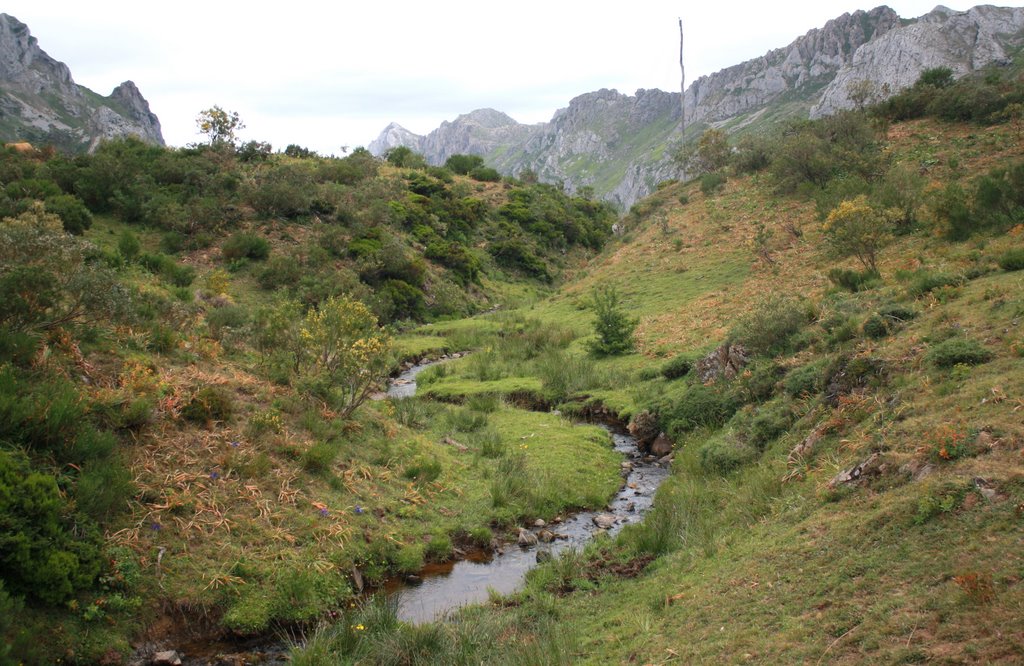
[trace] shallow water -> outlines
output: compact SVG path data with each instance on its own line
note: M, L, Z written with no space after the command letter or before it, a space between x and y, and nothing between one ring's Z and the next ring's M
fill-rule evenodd
M527 547L509 543L493 554L482 552L473 553L461 560L440 565L430 565L417 575L421 582L413 584L394 579L386 588L386 593L398 596L398 617L405 622L420 623L435 620L464 605L486 601L490 590L504 594L513 592L520 588L528 571L536 566L538 551L549 551L553 556L568 548L580 549L600 530L592 520L602 512L615 515L616 522L607 532L614 535L627 524L639 522L652 505L656 489L669 475L668 469L650 460L643 460L633 436L609 429L615 448L631 466L622 488L601 512L587 511L574 514L561 522L529 530L536 534L546 529L561 537L550 543ZM416 376L430 364L423 364L403 373L389 385L388 396L394 398L412 397L416 391Z

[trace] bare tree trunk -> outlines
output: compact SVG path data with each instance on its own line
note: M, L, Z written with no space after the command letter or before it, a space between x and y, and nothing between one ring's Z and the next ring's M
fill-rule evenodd
M686 89L685 68L683 56L684 36L682 21L680 17L679 21L680 41L680 57L681 79L681 133L685 131L686 125L685 94Z

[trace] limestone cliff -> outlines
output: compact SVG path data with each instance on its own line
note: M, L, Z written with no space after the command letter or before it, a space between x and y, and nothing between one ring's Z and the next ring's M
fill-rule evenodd
M164 145L159 122L133 82L127 81L116 87L109 97L104 97L75 83L67 66L51 57L41 49L25 24L6 14L0 14L0 140L7 142L27 141L39 145L49 144L71 151L92 150L102 139L134 135L147 142Z
M956 12L940 6L911 25L892 31L860 48L831 81L810 113L812 117L819 117L854 107L850 94L855 85L868 85L867 92L875 100L884 99L915 83L924 70L939 67L948 67L959 77L992 64L1008 64L1011 60L1010 54L1024 45L1024 8L1004 8L989 6L978 6L964 12Z

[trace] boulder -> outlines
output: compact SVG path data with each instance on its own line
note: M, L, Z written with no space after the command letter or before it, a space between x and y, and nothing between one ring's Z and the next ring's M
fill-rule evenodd
M554 533L549 530L543 529L537 535L540 542L545 543L549 543L555 540L556 536Z
M548 561L550 561L553 557L551 552L547 550L538 550L536 554L536 559L537 563L542 563Z
M538 541L538 537L530 531L523 528L519 528L517 542L520 547L528 547L537 545Z
M854 483L861 479L880 474L884 469L884 461L882 455L876 452L871 454L867 459L855 466L838 474L829 482L828 487L834 489L840 485Z
M547 524L543 519L537 518L534 523L534 527L538 528L542 528L546 526Z
M651 455L662 458L671 454L674 446L664 432L661 432L652 443L650 447L650 451Z
M748 363L749 355L747 351L741 344L731 344L727 342L708 354L695 365L695 370L703 383L711 383L721 378L727 380L736 377Z
M151 663L154 666L181 666L182 662L180 655L175 650L167 650L165 651L156 652L153 656Z
M592 518L593 523L600 529L611 529L617 521L617 519L613 514L603 513L597 515Z

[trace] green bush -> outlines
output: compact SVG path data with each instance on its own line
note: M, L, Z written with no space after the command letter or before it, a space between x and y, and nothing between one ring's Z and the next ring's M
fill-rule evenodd
M722 189L727 181L726 175L717 172L701 174L700 181L700 187L703 194L709 196Z
M306 274L306 270L295 256L273 256L259 273L257 277L257 282L262 289L269 290L296 286Z
M670 437L676 438L685 433L701 427L715 427L723 425L735 413L739 406L739 402L729 389L721 385L705 386L698 383L687 387L685 392L677 399L657 407L659 421Z
M270 255L270 243L264 238L253 233L237 232L230 237L222 244L221 251L225 260L230 261L241 259L264 260Z
M302 454L301 461L304 469L312 473L319 474L324 474L330 470L339 452L339 446L333 442L325 441L320 441L315 443Z
M477 155L456 154L449 157L446 161L444 167L456 174L467 175L475 169L484 166L483 158Z
M737 470L753 461L757 458L757 452L752 446L723 435L709 438L698 450L698 456L701 467L707 472L722 475L728 474Z
M784 379L783 386L786 393L793 397L818 394L824 387L823 367L821 363L812 363L793 370Z
M469 174L472 179L483 182L497 182L501 180L501 174L496 170L490 167L481 166L473 169Z
M998 263L1001 268L1006 271L1013 271L1024 270L1024 247L1007 250L998 259Z
M807 306L790 297L777 295L772 295L755 304L751 311L741 317L730 333L730 339L741 344L752 353L760 355L772 355L789 350L791 340L809 321L809 312Z
M203 424L213 421L219 421L223 422L229 420L233 412L233 399L230 393L224 388L216 386L207 386L196 392L190 400L181 410L182 417L193 422Z
M737 430L744 441L752 446L759 452L763 452L770 443L786 433L796 418L788 404L781 402L774 402L756 409L748 409L741 412L734 418L734 422L739 416L743 417L737 425Z
M960 277L945 273L931 271L924 269L920 269L908 275L909 283L907 288L909 296L916 297L923 295L940 288L950 286L958 286L963 283Z
M77 592L92 586L101 570L101 535L89 522L75 519L54 478L31 470L28 462L0 449L0 524L3 528L0 544L0 572L5 586L13 593L28 596L47 604L61 604Z
M212 336L218 340L222 337L226 329L238 331L248 324L249 320L248 309L237 305L228 305L223 307L215 308L208 312L206 318L208 327Z
M73 195L65 194L59 194L45 198L45 205L46 211L55 214L61 219L65 231L74 235L80 235L90 228L93 220L92 215L82 200Z
M139 263L148 270L175 286L180 287L189 287L195 279L195 269L190 266L180 264L171 256L160 253L152 254L144 253L139 256Z
M871 270L857 271L848 269L834 268L829 271L828 276L829 280L836 286L853 293L864 291L880 286L882 282L880 274L877 270Z
M691 371L694 362L691 357L680 355L673 358L664 364L660 370L660 374L669 380L679 379L687 375Z
M891 331L887 321L877 314L873 314L868 317L862 325L862 332L868 337L874 339L881 339L889 335Z
M129 230L123 230L118 239L118 250L127 262L132 262L137 258L141 250L141 244L137 236Z
M949 368L959 365L978 365L991 360L993 354L976 342L966 338L956 337L942 342L932 347L927 354L927 359L935 366L939 368Z

